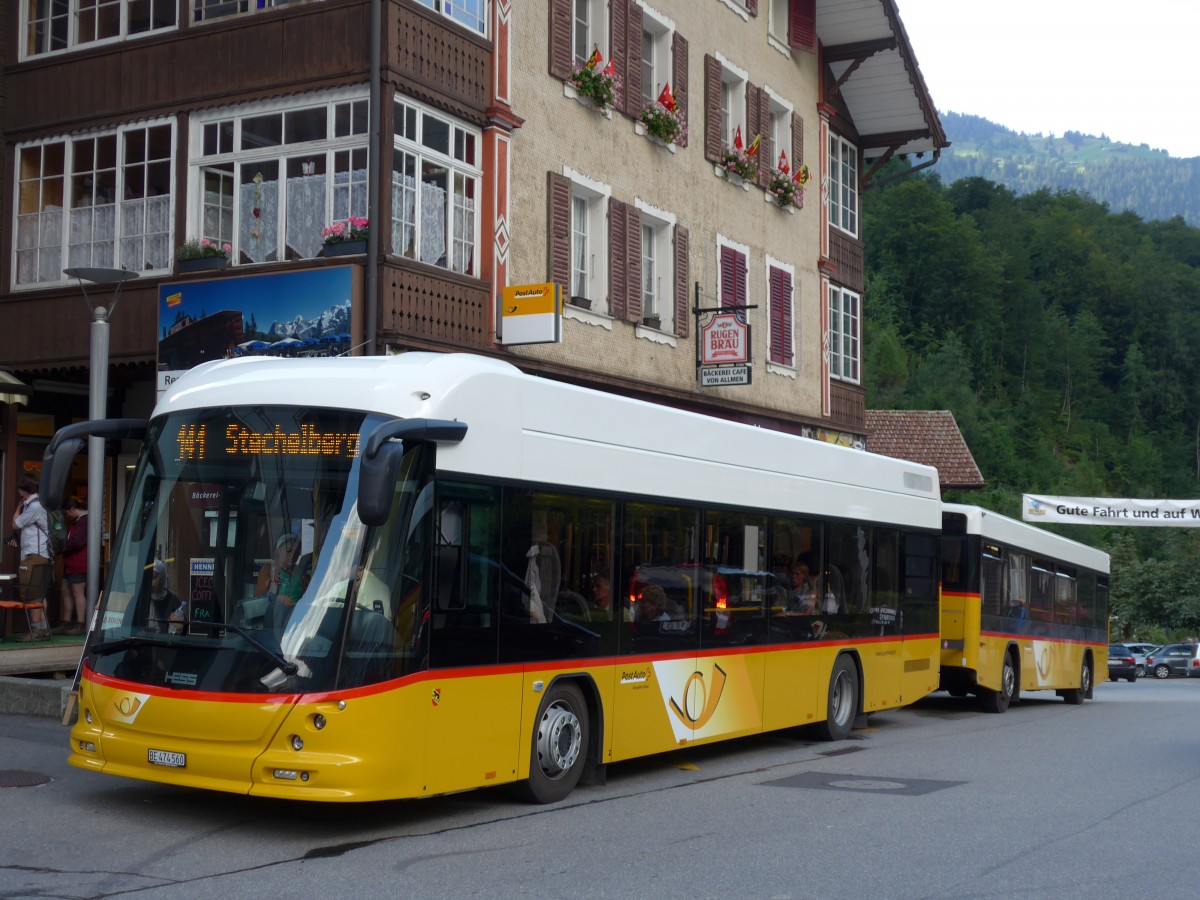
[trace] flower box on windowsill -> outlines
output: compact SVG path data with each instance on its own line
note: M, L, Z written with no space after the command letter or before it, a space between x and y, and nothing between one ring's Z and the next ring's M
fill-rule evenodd
M719 177L726 178L732 185L739 186L747 193L750 189L750 184L739 175L729 171L718 165L714 165L714 173Z
M612 119L612 110L607 108L602 109L598 107L593 97L579 94L574 85L569 82L564 82L564 96L570 98L574 99L585 106L595 109L602 115L608 119Z
M676 145L673 143L667 143L660 138L648 132L647 126L642 121L634 121L634 130L636 134L646 137L652 143L667 150L671 153L676 153Z
M362 254L366 253L367 247L367 240L346 240L340 241L328 242L324 244L320 252L321 257L330 257Z
M769 203L781 211L793 215L795 212L795 207L793 203L786 206L781 206L775 199L770 192L764 191L763 198L765 202Z
M572 296L568 301L570 305L586 310L591 310L591 302L589 298Z
M661 319L658 315L644 316L642 322L642 326L656 330L661 330Z
M199 272L224 270L229 265L229 258L222 256L204 256L177 260L177 271L181 274Z

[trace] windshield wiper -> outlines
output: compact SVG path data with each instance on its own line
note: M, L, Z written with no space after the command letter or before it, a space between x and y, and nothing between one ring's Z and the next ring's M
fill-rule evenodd
M295 675L299 670L297 664L287 659L283 655L260 642L250 634L248 630L238 625L231 623L211 623L210 627L223 628L235 631L262 655L275 664L288 677Z
M107 655L111 653L146 644L155 645L170 646L172 642L162 639L166 636L154 634L154 635L127 636L110 641L96 643L87 647L87 652L100 656Z

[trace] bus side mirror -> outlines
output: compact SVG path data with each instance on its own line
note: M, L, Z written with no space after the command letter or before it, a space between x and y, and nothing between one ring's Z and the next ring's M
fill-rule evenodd
M39 498L45 509L54 510L61 508L66 483L74 457L82 450L88 437L97 437L107 439L127 438L141 440L148 432L149 422L139 419L99 419L72 424L59 429L52 438L43 456L43 464L39 487Z
M398 419L385 422L373 430L362 443L358 489L358 516L365 526L376 526L384 524L389 516L401 459L404 451L404 443L421 441L455 443L460 442L466 434L467 424L458 421L421 419Z
M403 444L396 442L382 444L373 456L364 455L361 461L359 480L358 515L363 524L369 526L379 526L386 522L390 513L399 466L403 455Z

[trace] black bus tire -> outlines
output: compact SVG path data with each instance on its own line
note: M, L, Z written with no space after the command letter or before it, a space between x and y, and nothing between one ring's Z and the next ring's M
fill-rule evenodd
M1019 689L1015 664L1011 653L1006 652L1002 668L1001 683L1000 689L996 690L985 689L981 690L979 697L982 708L986 712L997 714L1004 713L1018 696Z
M858 713L858 679L857 670L852 660L843 654L837 659L831 673L827 701L826 720L814 726L822 740L832 741L843 740L850 734Z
M1083 704L1086 697L1090 694L1091 688L1091 670L1088 660L1084 659L1081 669L1080 678L1080 687L1076 689L1067 689L1062 692L1063 699L1068 704L1075 705L1079 705Z
M577 784L586 764L589 742L589 724L587 707L581 690L569 681L552 686L540 706L531 739L531 761L529 778L521 787L520 793L529 801L543 804L557 802L567 797Z

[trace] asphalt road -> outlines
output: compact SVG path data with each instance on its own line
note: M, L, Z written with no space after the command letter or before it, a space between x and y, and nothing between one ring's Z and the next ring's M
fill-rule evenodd
M837 744L821 744L797 730L611 766L605 787L581 787L562 805L526 806L497 788L430 800L350 806L298 805L168 788L80 772L65 765L66 729L47 719L0 717L0 778L25 771L50 779L40 786L0 788L0 898L378 897L927 898L1191 896L1197 883L1197 815L1200 804L1200 679L1100 684L1096 700L1077 708L1037 694L1002 715L988 715L939 693L911 708L871 717L870 727Z

